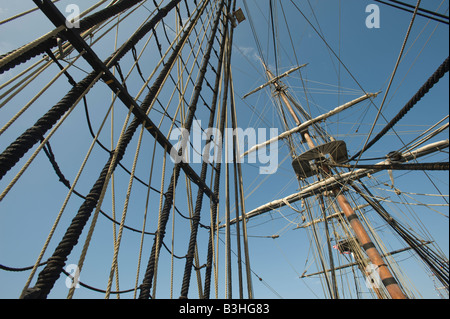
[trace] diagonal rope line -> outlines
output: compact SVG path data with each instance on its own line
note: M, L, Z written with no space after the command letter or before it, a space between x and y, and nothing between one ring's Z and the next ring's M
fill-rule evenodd
M384 96L382 102L370 131L364 144L362 151L359 152L357 156L354 156L354 158L360 156L367 150L367 146L370 139L372 135L376 125L378 121L384 106L392 84L396 74L399 66L408 40L415 20L419 6L420 6L421 0L418 0L414 13L409 26L398 57L396 64L392 73L391 78Z
M448 56L447 58L436 71L420 89L415 95L405 106L397 115L374 139L368 142L368 138L365 147L348 161L354 161L358 156L358 161L363 153L376 143L382 137L399 121L405 116L407 112L413 108L430 90L449 70L450 62ZM370 138L370 135L367 137Z

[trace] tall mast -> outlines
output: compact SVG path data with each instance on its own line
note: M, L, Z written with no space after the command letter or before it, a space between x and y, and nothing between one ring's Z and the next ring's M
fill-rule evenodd
M336 186L332 191L340 207L344 213L358 240L364 250L372 263L376 268L382 282L386 288L392 299L405 299L407 298L392 275L386 263L377 249L372 240L363 226L357 215L346 198L343 194L343 190L340 186ZM275 81L272 85L273 85L295 122L297 126L302 124L298 117L295 113L286 94L285 89L280 84ZM300 133L310 150L317 148L309 133L308 128L300 132ZM326 163L320 162L322 163L317 163L319 168L325 176L330 175L330 168ZM263 63L270 82L274 79L274 75ZM317 175L320 179L320 175L318 171Z

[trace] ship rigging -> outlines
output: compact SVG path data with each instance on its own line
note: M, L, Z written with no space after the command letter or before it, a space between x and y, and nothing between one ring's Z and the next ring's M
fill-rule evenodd
M363 18L369 1L337 1L135 0L91 1L67 20L67 1L34 0L0 22L6 41L15 42L0 57L0 280L4 283L0 297L31 299L52 298L200 298L355 298L408 299L435 296L449 298L448 225L448 2L407 4L399 1L376 1L386 16L378 31L366 27L363 19L349 19L359 12ZM276 169L264 169L260 159L273 160ZM399 20L395 27L384 21Z

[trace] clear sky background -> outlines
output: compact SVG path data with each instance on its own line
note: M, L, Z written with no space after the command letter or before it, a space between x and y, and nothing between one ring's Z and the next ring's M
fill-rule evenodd
M369 92L383 91L374 103L379 106L396 62L412 15L380 4L381 24L380 29L367 29L366 24L366 6L376 2L363 0L315 0L295 2L346 66L341 65L314 30L289 1L274 1L277 25L278 62L275 61L269 12L269 1L247 0L248 6L264 56L273 72L278 68L280 74L299 64L309 63L301 74L310 93L306 101L299 73L294 73L285 80L299 101L314 117ZM298 278L306 269L310 273L316 271L308 235L305 230L294 230L298 217L286 208L252 220L249 224L251 268L264 282L253 276L255 298L324 298L318 278L303 280ZM40 154L15 187L0 204L0 264L12 267L26 267L34 263L68 190L59 181L44 154ZM375 134L397 113L449 55L448 25L417 17L391 89ZM238 115L238 127L276 127L282 130L277 114L270 102L270 91L263 91L243 101L242 96L266 81L248 16L247 20L235 29L232 68ZM244 187L248 196L245 204L248 211L268 202L295 193L298 189L289 159L283 162L287 155L287 146L280 145L280 167L275 175L259 175L259 166L244 164ZM81 103L51 142L57 159L68 180L73 180L92 139L88 132L83 108ZM440 82L395 128L403 142L408 142L449 113L448 73ZM377 112L376 107L365 102L327 121L324 127L337 138L345 140L351 156L360 150ZM105 289L112 256L112 224L100 215L85 271L80 277L84 283ZM0 26L0 55L36 39L53 28L41 12L36 12L23 19ZM386 204L389 211L413 225L422 222L436 242L448 258L448 206L428 208L413 206L415 213L409 215L409 209L398 213L394 204ZM1 151L71 88L65 79L61 79L11 130L0 136ZM404 192L434 194L438 193L430 180L444 193L448 195L448 172L430 172L428 177L421 172L412 174L396 173L395 186ZM133 289L140 236L134 233L125 233L119 266L121 289ZM398 257L405 272L425 298L437 298L433 283L421 266L410 263L411 253L406 253ZM11 117L58 70L53 66L38 80L39 86L28 88L0 111L1 124ZM102 84L87 96L94 127L98 127L111 100L111 93ZM0 271L0 298L18 298L29 274ZM96 148L87 172L80 181L79 191L86 195L107 159L107 154ZM141 228L145 189L136 185L134 191L127 224L136 228ZM382 157L404 144L392 133L364 154L364 158ZM73 198L45 256L50 256L81 203L78 198ZM163 248L157 295L169 297L170 256ZM32 1L0 1L0 21L35 6ZM188 224L177 216L175 254L183 256L187 247ZM139 25L148 12L141 10L121 28L118 40L121 44ZM148 165L153 147L152 139L148 136L143 139L150 147L144 148L137 172L144 180L148 179ZM129 176L120 171L116 176L117 193L117 213L121 212ZM448 0L422 1L422 7L448 15ZM111 37L93 48L103 60L114 50L114 43ZM50 298L64 298L67 294L64 278L60 277ZM201 264L205 261L207 231L201 228L199 236ZM224 297L224 246L221 241L220 297ZM175 298L179 293L179 284L185 261L176 261ZM81 298L104 298L102 294L79 288L75 296ZM126 112L118 106L115 113L117 138ZM146 266L153 239L147 237L142 268ZM162 164L157 164L152 186L159 188ZM181 197L175 200L178 208L187 214L187 203ZM17 170L15 167L0 183L2 191ZM148 61L142 61L144 72L149 72L154 52L150 51ZM386 244L389 251L403 248L397 239ZM67 264L76 264L80 251L77 247L69 258ZM135 94L143 82L129 82L130 91ZM442 153L428 161L448 161L448 153ZM131 166L136 140L124 161ZM0 83L7 82L18 70L0 76ZM83 11L95 2L83 0L77 2ZM73 70L72 76L78 81L86 75L81 71ZM208 224L209 211L205 210L201 223ZM104 210L110 212L111 201L108 194ZM432 141L449 138L447 130ZM388 182L389 176L380 172L379 181ZM148 231L155 231L155 219L148 223ZM196 280L192 274L192 295L196 294ZM57 5L62 11L70 1L63 0ZM433 198L430 203L445 204L441 198ZM206 126L207 119L201 110L199 116ZM158 203L159 195L152 194L151 201ZM109 147L109 132L102 137ZM236 260L233 255L234 275L236 279ZM237 297L237 280L232 292ZM199 172L200 164L192 164L193 168ZM280 235L276 240L262 237ZM375 194L387 194L375 188ZM81 61L80 68L90 69ZM150 0L147 7L153 9L153 4ZM391 194L393 202L399 198ZM129 293L122 298L133 297ZM242 1L237 4L244 9Z

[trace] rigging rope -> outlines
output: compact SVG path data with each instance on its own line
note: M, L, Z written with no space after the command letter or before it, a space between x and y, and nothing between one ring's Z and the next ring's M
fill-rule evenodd
M374 138L360 151L352 157L349 161L353 161L361 155L376 143L406 115L439 81L449 70L450 62L448 57L440 66L436 71L405 106L402 109L385 127L378 135Z
M18 138L0 155L0 181L4 176L25 154L33 145L37 143L48 130L55 124L58 119L62 117L73 104L78 99L97 76L97 72L93 71L84 79L80 82L57 104L51 109L29 129ZM148 32L152 31L154 27L162 18L166 16L171 9L182 0L174 0L165 7L158 10L157 14L146 24L133 34L126 43L113 53L104 63L110 67L116 65Z
M54 106L30 128L27 130L4 150L0 155L0 180L4 177L9 170L20 160L31 147L41 140L46 132L57 122L84 93L87 93L86 89L92 85L97 76L96 72L93 72L89 75L70 90L69 93Z
M157 265L156 256L159 253L161 246L157 240L158 238L163 239L165 235L165 230L173 203L173 195L175 191L180 173L181 165L177 163L174 168L170 184L167 193L160 219L157 232L158 236L156 236L143 281L139 299L148 299L150 296L150 291L153 279L156 274L156 269ZM200 93L202 89L210 55L204 55L202 63L202 69L200 70L198 79L194 91L189 108L189 111L184 128L187 132L191 131L194 116L196 111ZM183 39L178 46L186 42L187 38L194 28L196 24L206 7L209 1L205 0L203 4L196 14L188 30L184 34ZM181 157L184 144L178 152ZM214 37L211 37L211 43L207 46L212 46ZM182 142L186 145L186 140ZM207 50L211 53L210 49Z
M431 14L431 16L420 12L417 13L417 15L433 20L439 22L449 25L449 17L441 14L420 8L419 7L419 11L420 11ZM391 7L399 9L408 12L412 13L414 11L409 9L383 1L379 0L375 0L375 1ZM407 7L414 8L414 7L408 4L397 1L391 0L391 2L397 3L403 5ZM440 17L444 19L441 19L436 17Z
M68 256L78 241L78 239L93 210L96 206L100 196L100 192L104 184L114 156L110 156L98 179L92 188L85 202L83 203L64 236L46 267L40 272L35 288L28 290L24 293L23 298L45 298L48 294L58 278ZM183 41L181 41L170 57L160 75L156 80L141 106L141 108L145 113L154 99L164 79L171 69L171 67L182 47ZM165 8L161 9L145 28L141 29L137 32L138 36L130 38L126 45L122 46L118 54L113 57L116 59L125 53L123 48L129 48L129 51L134 46L133 42L136 42L145 35L145 30L151 31L152 26L168 14L181 0L172 0ZM117 158L114 167L110 168L114 171L116 164L122 160L126 149L138 127L142 124L136 117L130 125L125 133L123 141L117 151ZM184 39L188 36L189 32L185 32Z
M199 264L196 259L194 265L193 260L194 255L191 251L196 249L196 246L197 234L196 234L198 226L207 228L211 230L210 235L210 244L214 245L214 239L215 221L217 219L212 217L218 211L217 207L217 203L211 203L211 206L216 208L212 210L211 219L214 221L214 224L212 221L210 227L206 227L200 224L200 213L202 204L201 201L203 198L203 189L199 188L197 200L196 205L196 209L194 215L189 218L184 216L184 218L192 221L190 230L191 232L190 234L191 236L188 249L188 254L183 257L178 257L173 254L173 245L171 250L166 246L159 236L155 236L155 244L158 250L159 255L159 249L162 244L172 256L179 259L186 259L185 278L188 271L189 273L189 278L191 274L192 268L197 271L205 267L211 269L214 263L212 262L208 262L204 265L198 268ZM172 206L181 216L181 214L175 206L175 198L168 198L171 196L175 197L175 191L179 174L180 172L179 167L177 173L177 166L174 170L174 174L171 179L174 183L173 187L169 189L167 193L163 193L163 187L160 191L156 191L161 195L161 200L164 196L166 198L164 209L166 209L166 203L169 202ZM70 182L66 180L60 169L59 169L49 143L43 140L42 146L43 144L44 151L47 156L52 164L55 170L56 174L60 177L61 181L66 187L71 188ZM216 74L217 78L216 79L216 85L213 89L205 77L204 81L206 86L210 87L215 96L212 100L217 102L218 94L219 90L218 89L220 79L221 71L220 67L217 72L213 67L208 61L208 63L211 68ZM224 44L226 43L226 39L227 29L225 29L222 34L223 35L221 52L220 57L217 53L214 48L212 48L219 60L220 66L221 67L221 61L226 54L223 53ZM151 80L145 81L145 80L140 69L138 62L139 59L136 56L135 48L133 46L133 57L135 61L135 65L137 66L139 74L144 81L144 82L149 83L147 82ZM163 119L167 116L172 122L173 126L176 121L176 114L173 118L168 115L167 109L164 109L163 105L159 102L155 96L155 100L160 104L163 109ZM186 285L189 289L189 279L184 278L183 281L182 293L182 297L187 297L188 295L187 290L185 293L184 290ZM84 197L85 203L92 200L93 197L97 196L93 188L90 194L86 197ZM213 121L213 116L212 112L215 111L216 106L214 101L210 108L205 101L205 105L211 112L211 118ZM448 171L448 163L431 163L429 164L412 164L417 166L421 165L443 165ZM110 293L117 294L135 291L138 289L141 289L142 286L137 287L137 282L135 289L125 291L109 292ZM161 48L161 44L156 36L155 27L150 30L155 34L155 39L160 50L160 55L162 56ZM168 76L171 77L176 89L181 94L180 88L184 85L181 83L179 87L172 77L171 73L169 72ZM206 172L207 166L202 166L202 171L201 178L204 182L206 178ZM38 290L34 290L35 288L28 290L29 294L33 293L42 294ZM119 69L118 71L123 83L125 84L127 77L124 78ZM380 169L381 166L385 169L386 165L373 165L369 167L376 167L376 169ZM177 6L176 8L179 19L181 24L181 14ZM218 181L220 180L220 165L218 165L219 169L215 168L218 173L216 176L219 176ZM134 174L134 168L133 173L129 171L129 174L133 180L133 178L138 179ZM187 40L191 48L197 44L192 44L189 37ZM197 86L193 81L191 77L188 78L192 83L197 91ZM164 31L167 38L166 27L163 20L161 19L162 23L164 26ZM186 66L180 52L179 60ZM119 224L114 218L112 219L105 214L105 216L112 220L115 224ZM227 25L227 17L223 17L224 25ZM71 276L63 269L61 269L61 272L64 273L71 278ZM217 199L219 196L219 192L217 187L217 192L214 193ZM188 12L189 12L188 4L186 0L185 1L185 5ZM119 67L118 63L114 64L110 64L109 66ZM109 152L110 160L113 155L112 152L105 148ZM107 292L102 290L96 289L91 289L100 292L105 293ZM158 226L158 234L164 234L164 232L160 232L160 226ZM110 170L114 165L118 164L112 161L113 165L109 165ZM343 167L355 168L355 166L347 165L348 166L339 166ZM141 181L145 185L150 189L150 182L147 184ZM209 42L214 43L214 37L212 36ZM243 211L241 216L245 216L245 208L242 208ZM195 62L199 69L201 68L196 59ZM237 213L240 205L236 204L236 211ZM52 256L52 258L56 260L60 256ZM226 102L223 107L225 109L222 111L226 112ZM153 265L155 271L158 262L156 260L156 265ZM58 63L58 61L54 59L54 54L53 57L49 55L54 60L54 62ZM199 42L200 51L203 52L201 46L202 46ZM87 110L86 99L83 97L85 101L86 112ZM213 141L211 140L207 142L207 146ZM255 274L261 282L263 278L261 278ZM199 293L202 299L201 289L199 289ZM153 88L149 88L146 84L146 86L151 92ZM184 94L183 93L183 98L184 102L186 102ZM204 101L202 96L201 95L198 97ZM63 69L59 63L60 70L64 70ZM157 235L152 233L145 233L151 235ZM72 84L76 86L78 84L70 82ZM153 279L156 280L156 272ZM400 168L400 166L405 167L404 165L398 164ZM193 31L197 34L195 27ZM197 119L194 113L193 118ZM325 211L323 211L324 217L325 219ZM217 240L219 240L219 236L217 234ZM0 265L0 269L5 266ZM154 281L154 287L156 286L156 282ZM168 213L170 210L170 206L167 211ZM127 228L122 222L123 227ZM50 49L47 50L53 54ZM184 112L184 104L183 107L183 111L179 113ZM191 115L192 109L189 109ZM188 197L191 194L189 190ZM86 285L79 283L84 287ZM220 14L218 14L217 19L219 18ZM213 178L211 174L211 182ZM197 206L199 206L198 212L197 210ZM205 280L205 282L205 288L207 285ZM108 287L108 291L112 288ZM204 59L209 60L209 53L208 55L208 59ZM232 81L232 79L228 80L225 81ZM91 132L92 135L92 128L90 128ZM369 166L364 166L365 169ZM161 214L164 211L161 209ZM70 81L70 77L68 75L69 81ZM285 204L291 205L287 202ZM144 230L138 232L143 232L144 234ZM197 5L196 1L193 2ZM416 168L419 169L423 169L425 168ZM223 94L227 96L227 93ZM223 120L222 123L226 123ZM209 127L213 127L210 124ZM41 141L44 139L41 137ZM122 165L119 162L118 165ZM203 170L203 169L205 169L205 174ZM42 266L47 263L43 263ZM218 280L216 279L216 285ZM117 3L122 1L119 0ZM222 0L223 5L224 0ZM205 53L201 53L203 54L199 56L201 56ZM43 136L45 134L45 133L41 135ZM112 162L107 162L110 164ZM103 212L100 210L101 214ZM211 50L208 51L211 53ZM228 92L228 89L225 91ZM339 167L337 164L336 167ZM231 0L229 1L231 4ZM231 77L231 73L229 76ZM224 99L226 100L226 96ZM241 187L243 186L241 183ZM194 244L190 243L194 242ZM323 245L323 241L321 244ZM118 288L115 290L119 290ZM156 142L155 147L156 149ZM166 153L163 154L167 155ZM113 170L116 168L114 167ZM328 229L327 234L328 236ZM212 261L212 254L211 259ZM209 291L208 296L209 298ZM206 35L206 29L205 32ZM145 226L145 220L144 223ZM208 248L209 251L209 245ZM214 254L214 252L211 253ZM209 253L208 256L209 259ZM274 41L275 43L275 38ZM187 88L187 83L186 86ZM201 87L200 90L201 92ZM89 123L89 118L88 121ZM152 164L153 166L153 161ZM332 166L334 165L329 165ZM131 184L131 179L130 182ZM138 230L133 230L136 231Z
M20 268L10 267L0 264L0 270L8 271L13 272L22 272L27 271L33 269L34 266L24 267ZM78 280L77 283L78 284L83 287L90 290L101 293L106 293L106 291L94 287L86 284ZM123 294L132 292L136 289L131 289L119 291L114 291L110 293L114 294ZM69 273L65 270L63 268L62 273L63 273L69 278L73 280L74 276ZM38 265L39 266L43 266L47 264L47 262L43 262ZM136 288L140 290L140 287Z
M431 170L435 171L444 170L449 170L449 162L440 162L438 163L425 163L403 164L392 164L370 165L347 165L330 163L329 166L347 168L354 169L352 168L363 169L390 170Z
M195 250L197 243L197 234L200 221L200 215L202 207L204 191L200 188L199 188L197 196L196 204L194 213L191 219L192 220L191 231L184 274L181 292L181 298L187 298L188 294L191 274ZM215 35L217 31L222 13L223 8L225 4L225 0L222 0L217 11L215 20L212 28L211 35L206 53L204 56L203 66L201 70L203 77L206 72L215 39ZM215 88L212 105L212 110L210 114L209 125L211 128L214 121L218 95L217 94L220 81L220 73L217 73ZM206 181L208 162L203 160L200 178L204 181ZM209 150L212 141L210 139L205 149L205 154L209 154ZM218 69L220 70L222 66L222 61L220 59ZM203 79L199 79L201 82ZM195 100L194 103L198 103Z
M381 104L379 108L372 126L368 134L363 147L363 151L358 154L357 158L359 158L366 149L368 141L371 137L377 123L382 112L384 106L392 84L395 76L397 72L399 66L408 40L420 5L421 0L417 0L417 3L412 17L407 31L399 54L388 84L387 88L385 93Z
M229 84L229 77L230 69L228 65L231 58L230 40L228 37L229 29L229 17L228 13L230 12L231 0L228 0L228 3L226 7L226 14L224 18L224 29L222 34L221 51L221 55L224 81L224 86L221 106L222 108L220 116L220 124L219 131L222 137L225 129L226 108L228 96ZM208 246L206 269L205 273L204 294L205 299L210 299L211 279L211 275L213 264L213 254L215 249L214 244L214 233L217 229L216 224L218 207L218 203L212 202L210 206L211 208L211 225ZM214 179L214 194L219 194L220 186L220 181L222 161L218 161L216 165L216 173ZM219 146L218 153L218 158L221 158L223 149ZM216 278L217 264L217 259L215 259L216 266L215 269L215 276ZM217 293L217 279L215 283L216 295ZM216 240L216 244L218 245L219 240ZM216 239L219 239L218 234Z
M49 36L45 36L39 41L35 41L24 46L16 50L0 56L0 74L1 74L57 46L57 41L55 34L61 33L64 28L59 28L51 32ZM80 21L80 28L77 29L80 34L116 15L130 8L143 0L121 0L113 5L91 15L85 18Z

